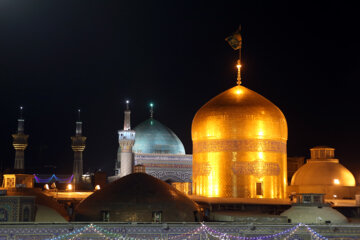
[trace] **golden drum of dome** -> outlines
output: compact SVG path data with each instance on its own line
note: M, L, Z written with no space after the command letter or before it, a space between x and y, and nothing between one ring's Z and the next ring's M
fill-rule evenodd
M210 197L268 198L276 198L281 199L285 198L287 180L287 159L286 155L287 127L286 119L280 109L268 100L255 92L242 86L236 86L216 96L203 106L196 114L193 120L192 127L193 153L193 191L195 195Z

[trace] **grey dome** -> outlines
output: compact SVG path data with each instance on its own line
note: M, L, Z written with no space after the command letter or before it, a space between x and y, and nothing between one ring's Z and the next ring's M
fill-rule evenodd
M75 212L77 221L103 221L102 214L107 211L109 217L109 221L126 222L152 222L154 212L161 212L162 217L162 221L171 222L193 222L197 220L199 208L197 204L185 195L168 184L156 178L144 173L133 173L117 180L108 185L104 188L94 193L80 203Z

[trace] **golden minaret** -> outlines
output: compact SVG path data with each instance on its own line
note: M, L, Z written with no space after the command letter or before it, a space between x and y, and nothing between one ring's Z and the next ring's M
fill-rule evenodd
M17 132L16 134L12 134L13 140L13 146L15 150L15 158L14 169L18 169L23 170L24 168L24 152L28 145L28 139L29 135L24 134L24 120L22 116L23 107L20 107L20 117L18 120L18 127Z
M192 128L193 152L193 193L200 196L211 197L258 198L273 198L282 199L286 198L287 174L287 153L286 149L287 139L287 125L286 120L281 110L268 100L259 94L241 85L241 65L240 56L237 65L238 72L237 77L237 86L229 89L215 97L200 108L193 119ZM242 38L238 29L231 37L226 39L234 49L241 51Z

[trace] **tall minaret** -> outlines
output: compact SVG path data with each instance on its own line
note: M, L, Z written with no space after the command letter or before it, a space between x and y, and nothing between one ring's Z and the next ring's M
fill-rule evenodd
M132 147L134 146L135 138L135 131L131 129L130 120L130 116L131 112L129 108L129 100L127 100L126 103L126 109L124 112L124 129L118 131L119 137L119 148L118 157L115 169L115 175L117 175L121 177L131 174L133 169L133 161L134 163L133 156Z
M74 152L74 157L73 170L74 180L75 184L80 182L83 174L83 162L82 153L85 149L85 145L86 137L82 136L82 122L80 119L80 108L78 111L78 119L76 122L76 135L71 137L72 143L71 147Z
M13 146L15 150L15 160L14 169L24 169L24 151L28 145L27 141L29 136L24 134L24 120L22 115L23 107L20 107L20 117L18 120L18 127L17 132L16 134L12 134L13 140Z

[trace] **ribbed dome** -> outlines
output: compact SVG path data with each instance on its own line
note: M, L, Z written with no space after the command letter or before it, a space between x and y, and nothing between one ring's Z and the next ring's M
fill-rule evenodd
M353 175L349 170L339 163L337 159L331 159L327 160L308 160L307 163L297 170L291 180L291 185L322 185L345 186L355 186L355 179Z
M76 220L81 221L102 221L102 212L108 212L110 221L135 222L152 222L154 212L161 212L162 221L172 222L195 221L195 213L199 210L197 204L191 200L185 195L166 183L156 178L144 173L133 173L111 183L101 190L97 191L81 202L79 206L75 209L76 215Z
M155 119L151 118L139 124L135 129L136 133L135 143L133 147L133 152L138 153L152 153L175 154L185 154L185 150L182 143L175 133Z
M216 96L199 109L193 120L192 127L193 153L193 191L198 195L217 197L285 198L286 174L286 155L287 125L285 117L278 107L259 94L243 86L236 86Z

